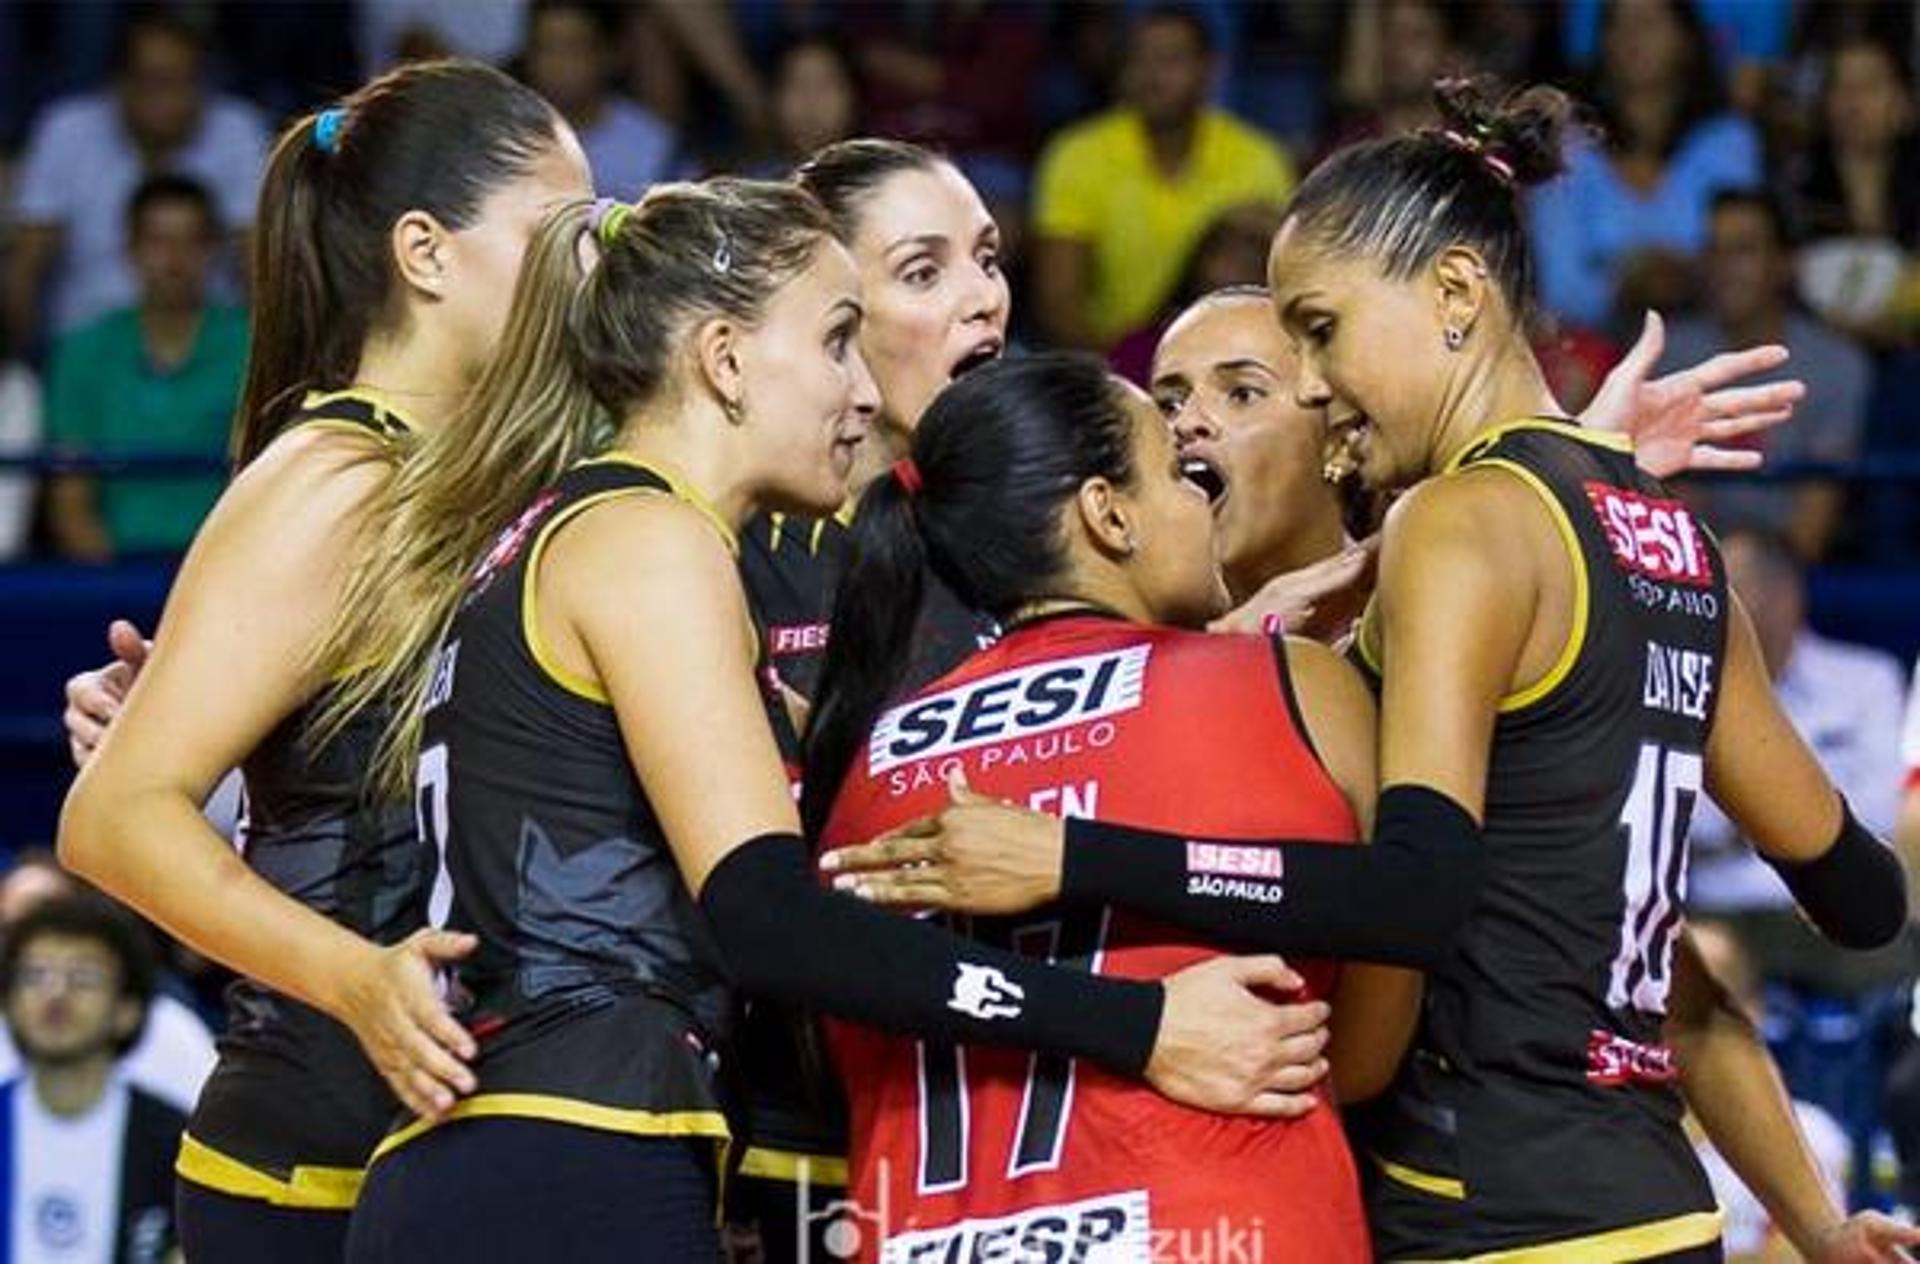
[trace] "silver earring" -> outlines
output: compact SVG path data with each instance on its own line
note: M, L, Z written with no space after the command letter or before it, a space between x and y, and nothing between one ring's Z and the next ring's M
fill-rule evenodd
M1447 326L1442 333L1445 344L1450 351L1459 351L1464 344L1464 331L1457 327Z

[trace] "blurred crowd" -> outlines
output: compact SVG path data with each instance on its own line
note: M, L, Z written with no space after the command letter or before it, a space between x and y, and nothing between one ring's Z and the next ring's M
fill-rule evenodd
M1265 244L1297 176L1340 143L1430 125L1435 76L1478 72L1571 85L1590 108L1590 132L1569 173L1530 207L1541 305L1538 333L1565 403L1577 408L1652 307L1668 314L1674 363L1744 342L1783 341L1811 391L1797 423L1767 439L1771 467L1795 480L1697 489L1714 522L1781 532L1803 560L1912 561L1917 523L1899 484L1818 476L1920 458L1920 428L1898 404L1920 385L1920 163L1916 163L1915 6L1902 0L1375 0L1209 0L1179 7L1136 0L367 0L12 3L0 7L0 146L8 155L0 251L0 457L42 453L67 462L39 481L25 462L0 471L0 556L49 555L86 562L178 552L211 502L245 353L246 237L257 178L274 128L398 59L454 53L508 65L561 108L581 135L602 191L634 198L655 182L722 170L778 175L821 144L868 131L932 144L954 155L1001 219L1025 345L1095 348L1137 375L1169 314L1204 289L1262 280Z
M602 191L631 199L658 182L729 170L779 176L819 145L868 132L932 144L953 155L999 218L1023 345L1090 348L1139 379L1170 316L1207 290L1263 282L1267 247L1298 176L1340 144L1432 125L1435 77L1480 72L1572 86L1591 111L1569 174L1530 205L1539 302L1536 337L1564 403L1578 409L1654 309L1666 314L1670 365L1760 341L1785 343L1809 392L1794 423L1763 438L1773 478L1689 487L1720 534L1786 707L1870 827L1900 840L1920 873L1920 678L1902 715L1906 668L1887 654L1820 638L1806 623L1806 568L1832 561L1919 563L1920 387L1920 119L1916 115L1917 5L1903 0L1208 0L1181 6L1132 0L192 0L160 6L6 0L0 27L0 560L54 558L89 564L178 555L219 492L229 422L246 364L247 234L264 155L278 126L400 59L453 53L506 65L555 103L579 133ZM1694 910L1781 1058L1835 1178L1856 1197L1920 1204L1920 1061L1913 944L1851 967L1825 952L1728 822L1703 806L1695 830ZM177 948L162 972L43 857L26 856L0 885L0 930L49 899L56 915L0 952L6 1018L34 1100L68 1119L109 1111L127 1155L163 1111L185 1108L209 1062L218 978ZM0 1129L33 1124L18 1105L0 1108ZM136 1234L139 1206L126 1205L119 1231ZM66 1039L88 1055L40 1057ZM145 1177L120 1176L123 1203Z

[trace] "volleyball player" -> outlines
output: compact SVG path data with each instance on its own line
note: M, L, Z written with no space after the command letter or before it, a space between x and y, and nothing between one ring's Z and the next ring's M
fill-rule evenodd
M1384 1256L1543 1248L1629 1255L1717 1254L1718 1214L1679 1126L1678 1067L1662 1035L1684 894L1686 824L1693 798L1709 789L1776 866L1816 923L1844 944L1883 943L1906 922L1898 860L1859 826L1780 712L1708 534L1611 440L1545 419L1561 417L1521 332L1531 273L1514 188L1557 174L1565 98L1540 89L1499 107L1468 85L1441 94L1445 131L1352 150L1301 189L1274 250L1273 296L1301 357L1299 400L1328 407L1332 429L1354 434L1368 485L1399 487L1444 474L1410 494L1387 527L1380 594L1357 639L1361 655L1383 673L1382 784L1438 795L1482 825L1489 878L1454 956L1434 973L1418 1049L1368 1139L1379 1159L1370 1212ZM1768 1086L1695 1075L1692 1102L1713 1128ZM1361 367L1353 349L1393 331L1407 354ZM1394 234L1386 226L1403 214L1430 216L1419 230Z
M963 769L978 788L1066 813L1111 813L1223 837L1351 840L1373 797L1371 702L1357 674L1321 647L1202 632L1227 606L1205 493L1183 475L1169 432L1148 399L1090 359L1044 355L983 367L939 396L914 435L912 456L864 497L809 746L804 817L826 847L869 839L943 799L946 776ZM835 1054L853 1104L853 1192L860 1206L885 1218L886 1258L984 1259L1014 1248L1048 1259L1080 1242L1125 1259L1176 1258L1223 1233L1255 1245L1259 1258L1330 1261L1370 1259L1355 1174L1336 1115L1325 1108L1291 1121L1231 1119L1189 1110L1094 1067L835 1024ZM974 919L970 933L1110 976L1149 978L1219 952L1191 936L1117 911L1050 908L1012 919ZM1383 1088L1411 1031L1418 980L1402 971L1306 965L1304 995L1333 1001L1334 1090L1358 1098ZM902 696L923 574L931 571L1001 622L1005 637L939 680ZM1277 851L1256 845L1221 847L1222 867L1278 898Z
M816 205L791 186L718 181L655 190L636 208L569 208L549 218L532 244L502 344L475 391L463 434L434 436L381 494L329 659L374 664L341 687L350 701L403 696L380 780L403 779L416 748L424 828L446 857L428 917L475 930L481 946L459 973L478 1043L478 1090L440 1118L402 1128L384 1143L355 1214L350 1259L414 1261L488 1256L687 1260L713 1256L714 1141L727 1138L730 986L941 1036L1056 1050L1147 1078L1163 1091L1202 1106L1271 1113L1270 1086L1287 1083L1276 1012L1251 989L1298 983L1276 958L1201 963L1157 984L1097 978L981 947L823 892L813 882L769 721L782 713L765 686L731 547L741 523L764 508L819 513L837 506L877 396L858 350L858 277ZM618 435L607 457L576 463L613 419Z
M152 656L108 737L77 779L61 820L61 859L197 949L241 972L219 1061L189 1124L179 1161L184 1248L195 1261L339 1260L364 1164L399 1104L431 1114L471 1081L461 1060L472 1041L441 1009L431 973L472 946L469 940L423 929L427 876L406 800L368 800L359 791L377 724L363 723L316 747L305 734L326 682L306 666L340 594L342 561L366 502L413 435L439 426L498 329L522 248L543 208L587 188L586 164L568 127L536 96L488 67L443 62L401 69L287 129L268 164L257 221L251 362L235 432L239 475L202 530L179 575ZM236 764L245 770L249 813L238 856L205 823L198 808L215 781Z

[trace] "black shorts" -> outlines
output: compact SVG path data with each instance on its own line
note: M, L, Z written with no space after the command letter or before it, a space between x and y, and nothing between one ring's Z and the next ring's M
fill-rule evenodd
M256 1264L260 1260L279 1264L339 1264L344 1257L349 1225L348 1211L289 1208L224 1193L181 1179L177 1185L176 1203L181 1245L185 1256L195 1264Z
M488 1261L566 1260L578 1264L718 1264L721 1246L716 1225L715 1148L711 1140L645 1137L535 1119L483 1118L462 1120L431 1129L373 1164L353 1215L345 1259L355 1264L476 1264Z

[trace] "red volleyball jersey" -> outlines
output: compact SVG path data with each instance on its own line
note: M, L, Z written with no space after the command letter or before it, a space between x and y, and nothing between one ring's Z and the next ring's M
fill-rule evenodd
M1332 1101L1294 1122L1220 1116L1179 1106L1143 1084L1067 1058L977 1046L957 1048L834 1021L828 1029L851 1109L850 1193L862 1260L954 1263L988 1259L1151 1261L1190 1258L1361 1262L1370 1253L1355 1169ZM1305 737L1278 644L1261 637L1209 635L1076 615L1023 626L883 715L841 790L823 840L828 848L864 841L945 804L947 773L961 768L975 790L1063 815L1101 818L1216 838L1354 840L1356 821ZM970 918L959 925L974 937L1113 976L1155 979L1221 953L1195 936L1116 909L1051 907L1009 919ZM1285 883L1276 848L1195 846L1192 882L1258 883L1278 899ZM1311 997L1327 997L1338 975L1333 963L1297 963ZM983 978L975 1004L994 1004L994 982Z

